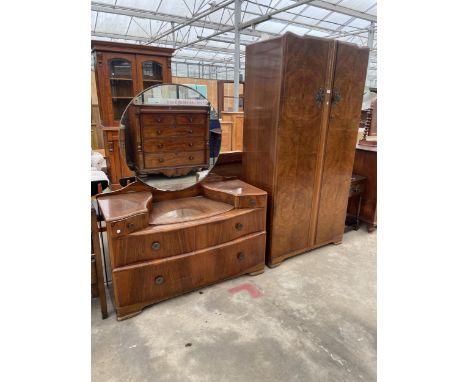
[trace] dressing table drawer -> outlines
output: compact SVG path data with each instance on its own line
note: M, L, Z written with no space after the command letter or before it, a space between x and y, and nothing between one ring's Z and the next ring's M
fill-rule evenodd
M218 245L258 232L265 231L265 209L233 209L220 216L211 218L209 222L203 223L199 221L176 224L163 229L154 228L142 230L114 241L114 254L113 265L120 266L169 257L191 252Z
M206 151L187 151L185 152L171 152L156 154L145 154L144 160L145 162L145 168L162 168L176 166L192 166L202 165L206 163Z
M121 237L125 235L129 234L142 229L148 226L148 213L142 213L129 217L125 219L114 221L108 223L108 231L111 236L115 238L117 237Z
M113 272L113 282L116 298L115 302L119 317L124 315L125 307L130 307L133 311L137 309L139 305L142 307L201 287L251 271L258 271L260 267L263 268L265 247L265 232L261 232L218 246L195 252L155 261L125 267L115 268Z
M203 150L207 147L207 143L204 137L192 137L170 138L148 139L144 141L143 146L143 151L146 153L171 152L174 151L186 151Z

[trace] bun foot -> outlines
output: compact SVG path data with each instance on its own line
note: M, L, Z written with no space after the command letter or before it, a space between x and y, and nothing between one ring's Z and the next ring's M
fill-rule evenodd
M264 268L263 268L260 270L247 273L251 276L256 276L260 274L264 273Z
M139 310L131 312L119 312L119 310L118 309L116 313L117 315L117 319L118 321L122 321L133 317L136 316L142 312L142 309Z
M276 263L269 263L267 264L269 268L275 268L281 265L282 263L282 261L280 261Z

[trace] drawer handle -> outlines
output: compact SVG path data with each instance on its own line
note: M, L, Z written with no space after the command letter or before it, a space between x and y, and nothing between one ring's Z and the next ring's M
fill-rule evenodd
M157 130L157 134L159 135L163 133L162 132L161 130Z
M158 242L153 242L152 245L152 249L155 250L155 251L160 249L161 247L160 243Z
M160 163L164 162L164 158L159 158L159 162L162 162Z
M239 231L243 229L243 224L241 223L236 223L235 226L235 228Z
M192 134L193 132L193 130L191 129L187 131L189 132L187 133Z
M189 122L193 122L193 117L190 117L189 120Z
M157 118L157 122L161 122L161 118Z
M160 142L158 145L158 148L162 148L163 146L162 142L161 144Z
M193 146L193 143L191 142L187 145L191 147Z
M131 230L135 228L135 224L133 223L128 223L127 226L128 229Z
M243 261L245 259L245 255L243 251L242 251L238 253L237 254L237 258L239 261Z
M157 276L155 279L155 283L158 285L160 285L164 283L165 281L164 277L162 276Z
M254 206L256 203L254 199L250 199L248 203L250 206Z
M193 160L195 158L193 156L189 156L189 160Z

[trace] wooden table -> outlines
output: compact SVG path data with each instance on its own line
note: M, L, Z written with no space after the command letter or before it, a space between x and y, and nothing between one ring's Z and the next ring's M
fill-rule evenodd
M103 276L104 272L103 262L101 254L101 249L100 245L98 228L96 212L93 203L91 205L91 210L92 254L91 263L92 295L98 297L99 297L100 301L102 318L104 319L108 317L106 295Z
M366 189L363 194L359 219L367 223L368 232L373 232L377 227L377 146L366 146L357 144L353 169L353 174L364 176L367 178L367 182ZM355 215L358 207L358 202L354 200L350 200L348 207L348 213Z
M353 174L352 176L349 193L348 200L348 205L351 201L358 202L355 214L347 214L345 225L345 232L347 232L351 229L358 230L360 226L360 215L362 200L362 196L366 189L367 178L361 175Z

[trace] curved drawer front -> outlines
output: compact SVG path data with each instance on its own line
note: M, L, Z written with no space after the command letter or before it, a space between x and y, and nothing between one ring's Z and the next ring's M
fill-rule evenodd
M206 136L207 130L205 126L195 126L185 125L183 126L175 126L177 127L169 126L146 126L142 127L142 135L144 139L150 138L173 137L185 137Z
M113 282L116 298L115 302L117 308L144 303L154 303L224 279L240 275L264 263L265 245L265 232L248 236L220 246L208 248L197 252L135 265L113 269Z
M124 236L136 231L140 230L148 226L148 213L142 213L127 218L109 222L107 225L107 231L108 235L115 238Z
M202 151L196 151L174 152L164 152L156 154L145 154L144 159L146 169L153 169L177 166L193 166L204 165L207 160L206 155L206 151L204 150Z
M207 143L204 137L199 136L193 137L167 138L151 139L146 139L143 143L143 151L146 153L156 153L163 152L182 151L186 151L203 150L207 148Z
M114 266L121 266L129 264L163 258L195 251L222 244L249 234L265 230L265 209L234 209L223 214L209 218L205 224L199 221L177 224L164 226L164 230L148 229L131 234L114 241L114 257L113 262Z

